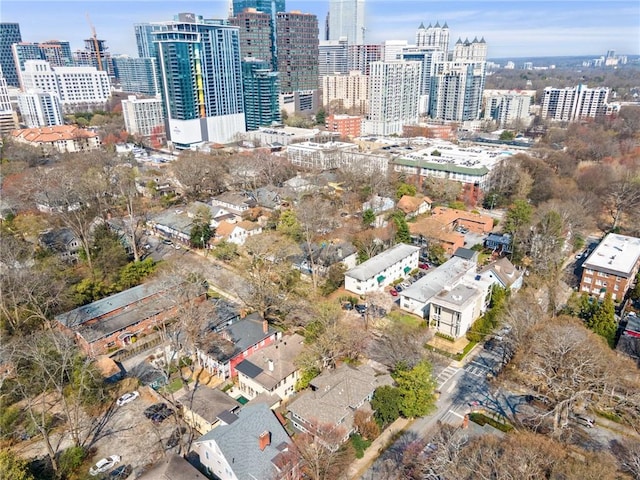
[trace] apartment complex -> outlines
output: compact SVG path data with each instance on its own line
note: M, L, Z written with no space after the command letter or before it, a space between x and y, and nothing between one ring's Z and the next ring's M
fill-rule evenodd
M0 67L0 136L4 136L16 128L17 128L17 116L12 107L8 91L7 83L4 77L1 64Z
M59 96L54 92L42 92L32 91L30 92L23 92L18 95L18 105L22 118L22 122L29 128L54 126L57 125L63 125L64 121L61 103Z
M41 148L46 151L58 150L61 153L73 153L95 149L100 146L100 141L98 135L94 132L71 125L58 125L51 127L32 128L11 131L11 136L14 141L27 144Z
M528 126L531 122L532 116L530 112L530 108L535 94L535 90L523 91L497 90L484 90L484 118L493 120L502 128L515 127L519 125Z
M417 62L392 61L394 62L372 62L369 78L369 94L370 106L367 119L363 123L363 129L366 134L387 136L402 133L403 125L408 124L416 124L418 120L418 103L422 64Z
M605 116L609 92L609 88L605 87L593 88L588 88L585 84L580 84L575 87L561 88L546 87L544 91L542 102L542 117L553 120L560 121L571 122L604 115Z
M279 82L279 74L272 71L271 63L267 61L255 58L243 58L242 65L243 84L244 86L245 114L246 126L247 131L256 130L261 126L269 126L273 124L277 124L281 122L281 115L279 101L279 95L280 91Z
M111 88L107 72L99 71L94 67L53 67L45 60L27 60L22 74L23 88L27 91L39 91L47 93L54 93L58 95L64 111L74 111L78 109L103 108L111 95Z
M138 55L141 58L155 58L157 51L156 47L153 41L152 33L154 28L152 24L148 23L139 23L134 25L134 32L136 40Z
M330 114L326 119L325 128L330 132L339 133L341 137L350 138L360 137L361 131L362 117L358 116Z
M334 40L320 41L319 46L319 65L318 70L321 77L326 75L345 74L348 72L348 45L346 37L343 37L338 40Z
M363 115L367 113L369 101L368 95L369 87L369 77L363 74L359 70L354 70L345 75L328 75L322 77L323 105L325 109L345 111L357 115Z
M116 79L120 84L121 89L125 92L154 96L159 95L160 91L157 73L157 64L155 58L134 58L126 56L119 56L113 58Z
M168 128L167 133L170 143L181 150L207 142L228 143L239 133L245 132L244 105L238 29L231 26L227 21L207 19L192 13L180 13L171 21L156 24L152 33L157 48L162 97L165 106Z
M633 283L640 267L640 238L611 233L610 232L600 243L589 256L582 266L583 270L580 285L580 291L603 298L606 293L610 294L613 300L619 301L623 299L626 293Z
M278 68L275 59L275 53L273 20L271 15L262 11L258 11L254 8L248 8L240 12L230 19L230 24L239 28L240 52L242 58L250 57L259 59L268 62L272 69Z
M378 44L373 45L369 44L363 45L348 45L348 71L359 70L364 75L369 75L370 63L382 60L382 45Z
M139 99L134 96L129 96L127 100L122 100L122 110L126 131L133 136L139 136L148 141L152 147L159 146L165 143L166 136L164 120L165 120L163 108L161 100L157 98L147 99Z

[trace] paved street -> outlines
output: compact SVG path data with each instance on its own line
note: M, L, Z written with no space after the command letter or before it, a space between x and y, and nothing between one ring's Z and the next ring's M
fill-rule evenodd
M487 378L488 374L496 375L502 361L502 351L499 344L494 350L489 351L478 345L462 363L453 362L436 376L437 387L440 392L440 396L436 404L437 410L434 414L416 420L406 429L404 434L376 460L373 464L360 478L364 480L383 480L382 465L385 460L392 457L396 453L408 442L420 438L429 438L438 421L454 425L460 425L465 415L471 411L472 403L477 402L477 405L504 415L513 413L524 400L521 396L500 390L494 390Z

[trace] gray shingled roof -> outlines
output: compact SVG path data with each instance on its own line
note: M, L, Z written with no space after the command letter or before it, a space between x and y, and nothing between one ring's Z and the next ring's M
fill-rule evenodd
M282 452L278 447L282 444L290 444L290 438L272 411L265 404L259 403L254 405L247 405L238 412L238 419L230 425L221 425L196 440L196 444L214 441L233 470L238 480L268 479L273 477L275 470L272 461ZM271 436L270 444L262 451L259 447L259 437L265 431L270 432Z
M462 277L476 263L459 257L453 257L437 268L428 270L426 275L401 292L400 296L413 299L421 303L425 303L439 293L446 285L454 283L454 281Z
M240 407L239 402L220 390L200 385L194 389L186 392L186 395L178 399L181 404L189 410L195 413L210 423L213 423L218 418L226 412L232 411Z
M162 460L155 464L152 468L141 475L138 480L206 480L208 479L187 461L178 454L170 454L169 457Z
M364 281L376 275L383 270L409 256L413 253L421 249L415 246L411 246L403 243L399 243L393 247L373 257L345 273L345 275L356 279L360 281Z

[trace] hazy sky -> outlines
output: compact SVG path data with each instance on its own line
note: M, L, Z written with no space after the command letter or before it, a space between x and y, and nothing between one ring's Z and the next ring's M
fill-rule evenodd
M366 43L378 43L390 39L414 41L416 30L420 23L448 22L452 44L459 37L484 37L488 45L489 58L543 56L603 55L608 50L614 50L619 54L640 54L640 1L539 0L533 1L509 0L492 1L422 0L366 0L367 24ZM100 38L107 40L110 52L135 55L137 51L133 31L133 23L170 20L177 12L193 12L209 18L226 18L229 10L227 1L212 0L204 1L180 0L168 1L146 0L80 0L62 1L2 0L0 19L4 22L20 22L23 41L40 41L55 39L70 41L73 50L83 47L83 39L89 38L91 32L84 15L88 12ZM322 35L329 1L287 0L287 10L299 10L317 15Z

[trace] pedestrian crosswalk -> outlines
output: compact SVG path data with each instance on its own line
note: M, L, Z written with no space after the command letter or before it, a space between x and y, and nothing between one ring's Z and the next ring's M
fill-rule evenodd
M488 367L482 364L473 361L464 366L464 370L469 373L473 375L478 377L485 378L490 371Z
M436 378L437 386L438 390L441 390L443 386L447 383L448 380L456 374L460 369L452 366L449 366L443 370Z
M466 413L468 413L468 407L464 404L452 404L450 408L440 416L439 421L451 425L459 426L462 422Z

